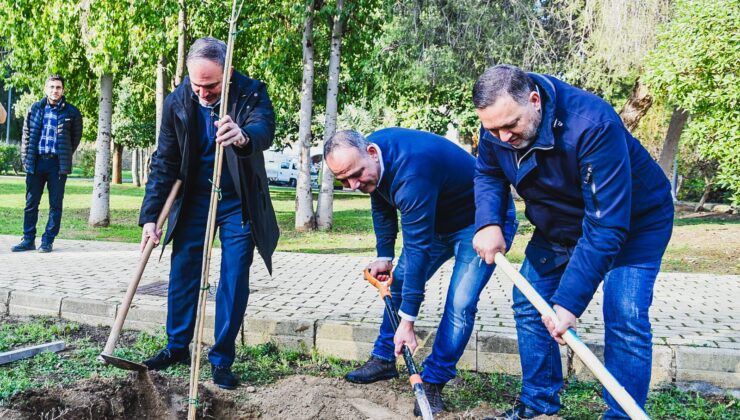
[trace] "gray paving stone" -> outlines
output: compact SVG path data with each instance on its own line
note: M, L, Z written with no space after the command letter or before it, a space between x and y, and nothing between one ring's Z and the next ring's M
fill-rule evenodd
M61 307L61 317L70 320L86 324L111 326L115 320L116 312L116 305L99 300L91 299L67 297L62 300Z
M715 384L722 384L723 388L736 389L740 388L740 350L730 349L706 349L708 348L682 346L677 349L676 354L676 380L681 382L688 381L700 381Z
M62 297L29 292L22 292L12 291L9 298L8 311L9 315L38 315L59 316Z

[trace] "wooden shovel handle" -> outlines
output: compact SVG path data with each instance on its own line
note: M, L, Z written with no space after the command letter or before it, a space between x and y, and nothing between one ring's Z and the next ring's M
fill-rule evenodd
M632 419L649 419L644 410L640 408L633 398L583 342L571 328L561 337L604 386L619 404ZM502 270L505 276L509 278L535 308L539 311L541 315L550 318L557 324L559 321L554 310L531 285L523 275L510 264L503 254L497 252L494 259L498 269Z
M141 255L138 263L134 277L129 285L125 296L119 308L110 334L103 351L102 354L111 355L114 349L134 296L152 251L156 245L153 238L149 238ZM156 222L156 231L162 229L183 182L179 179L175 181Z

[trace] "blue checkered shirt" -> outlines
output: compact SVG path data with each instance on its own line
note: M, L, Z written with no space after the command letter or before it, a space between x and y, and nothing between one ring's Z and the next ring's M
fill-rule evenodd
M52 106L47 103L44 110L43 125L39 146L39 154L56 154L57 132L58 108L57 106Z

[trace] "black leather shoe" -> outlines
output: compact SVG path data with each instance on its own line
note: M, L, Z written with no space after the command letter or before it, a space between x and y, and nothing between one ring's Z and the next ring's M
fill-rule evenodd
M51 243L43 243L39 246L38 251L41 253L48 253L52 252L53 246L53 244Z
M20 243L12 247L11 250L12 252L16 252L31 251L36 249L35 242L33 239L30 239L24 238Z
M395 378L399 376L395 361L387 361L371 356L369 360L363 365L357 369L344 376L346 380L353 383L364 384L374 383L381 380L385 380Z
M528 407L522 403L518 403L517 405L505 412L495 417L483 419L486 420L509 420L530 419L534 418L543 414L543 413L538 412L533 409Z
M239 378L233 373L229 367L212 366L212 372L213 380L214 384L223 389L229 390L233 390L238 386L239 382Z
M149 370L160 370L165 369L172 365L179 363L186 364L189 362L190 358L189 349L177 350L173 350L165 348L152 358L143 361L143 364L146 365Z
M442 390L445 384L436 384L428 383L424 382L423 384L426 396L429 402L432 413L436 415L438 413L445 410L445 408L442 399ZM418 417L422 416L421 410L417 401L414 408L414 415Z

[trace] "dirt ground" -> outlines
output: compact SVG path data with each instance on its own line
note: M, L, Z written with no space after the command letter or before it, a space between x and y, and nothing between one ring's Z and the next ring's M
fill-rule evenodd
M740 275L740 219L740 214L731 214L711 212L695 212L691 209L686 207L678 207L672 237L667 252L664 257L661 270L679 272L711 272L717 274L725 274Z
M413 397L385 388L383 384L353 385L341 379L294 375L264 387L242 387L232 392L220 390L209 383L201 383L198 419L319 419L323 420L356 419L378 420L389 419L413 419ZM8 420L33 419L179 419L187 417L187 382L153 373L141 374L133 373L124 380L96 379L81 381L72 386L29 390L12 396L7 407L0 408L0 418ZM437 419L480 419L493 414L493 410L483 406L464 413L446 413ZM541 420L557 418L542 416Z

